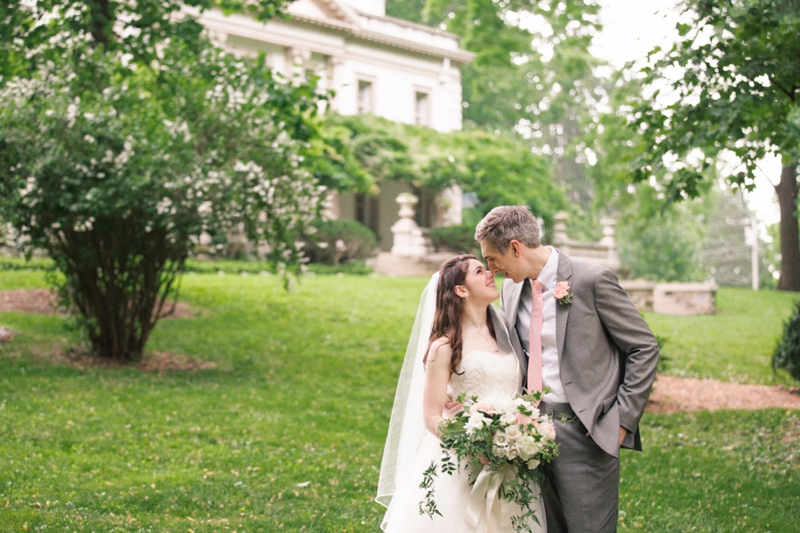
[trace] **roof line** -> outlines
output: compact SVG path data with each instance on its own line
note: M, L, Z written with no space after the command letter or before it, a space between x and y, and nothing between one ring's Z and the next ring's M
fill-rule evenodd
M412 28L427 32L435 35L439 35L452 38L459 41L462 36L433 27L399 18L385 15L381 16L368 13L355 9L358 15L379 20L383 20L394 23L398 25Z
M465 63L471 62L476 57L474 53L460 49L456 50L451 50L388 36L338 21L320 19L300 14L293 13L289 16L295 20L314 25L326 27L350 33L355 37L374 42L436 57L445 57L458 62Z

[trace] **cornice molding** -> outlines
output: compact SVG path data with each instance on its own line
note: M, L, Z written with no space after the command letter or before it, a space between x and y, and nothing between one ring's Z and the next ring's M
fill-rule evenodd
M360 39L439 58L448 58L452 61L464 64L470 63L475 57L474 53L462 50L452 50L424 44L385 35L333 20L323 20L305 15L291 14L289 18L316 26L320 26L345 32L353 37Z

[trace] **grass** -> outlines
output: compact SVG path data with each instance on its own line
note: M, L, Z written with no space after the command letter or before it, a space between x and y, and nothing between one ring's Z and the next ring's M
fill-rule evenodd
M641 430L645 449L643 453L623 452L621 462L620 506L621 530L660 532L696 531L713 532L795 532L800 515L800 468L797 445L800 435L800 412L771 409L759 411L730 411L687 413L671 415L646 415Z
M775 382L786 384L790 383L790 379L785 371L774 376L771 366L772 353L783 330L783 323L789 316L800 294L774 291L760 291L756 293L748 289L724 287L717 292L717 313L713 315L681 316L646 313L645 319L656 334L668 338L664 351L667 355L667 374L699 378L711 378L740 383L771 384Z
M0 311L0 324L22 332L0 352L0 531L151 532L268 532L275 531L376 532L383 508L372 502L396 380L420 292L426 279L308 276L288 294L277 277L197 274L182 279L182 298L200 312L198 318L162 320L154 332L150 348L217 362L217 369L192 372L146 373L131 369L80 369L52 363L47 356L71 338L60 317ZM795 531L798 518L800 483L796 446L800 431L797 411L770 410L758 412L732 412L645 416L642 429L646 452L622 454L621 529L649 531ZM647 316L657 331L666 331L673 370L692 358L679 353L677 333L689 331L693 318ZM46 286L42 271L0 272L0 290ZM790 297L763 292L753 298L755 307L783 306L766 323L775 331L790 312ZM713 328L742 313L727 306L748 296L723 288ZM737 368L736 375L764 379L756 361ZM728 361L707 365L709 375L727 378Z
M189 258L183 267L186 272L202 273L249 274L275 274L277 270L275 265L267 261L256 260L198 259ZM0 270L52 270L55 264L52 259L45 257L36 257L29 259L17 257L0 256ZM373 270L363 262L355 261L350 263L334 265L311 263L305 266L307 272L311 274L370 274Z

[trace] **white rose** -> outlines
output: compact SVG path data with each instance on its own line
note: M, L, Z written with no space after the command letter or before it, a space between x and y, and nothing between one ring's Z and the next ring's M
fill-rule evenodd
M522 435L518 425L515 424L508 426L505 430L506 435L512 440L515 440L521 437Z
M520 397L513 399L513 403L515 407L519 407L522 406L526 407L530 407L530 402L527 401Z
M509 445L509 438L507 434L501 431L495 434L493 441L496 446L504 447Z
M507 448L507 450L508 450L506 455L507 459L512 460L518 457L520 455L519 454L516 448Z
M556 435L555 433L555 429L553 424L551 420L547 420L538 424L538 429L544 438L550 440L554 440Z
M534 438L529 436L523 436L517 443L517 447L521 456L526 459L527 459L535 455L539 451L539 447Z
M506 457L507 452L509 448L501 447L493 447L492 452L495 457L497 457L501 458Z
M532 470L537 468L540 463L540 461L535 459L530 459L527 463L527 465L528 469Z
M516 423L516 417L514 414L510 413L505 413L507 414L503 414L500 418L500 422L504 425L509 426Z
M471 414L465 426L466 434L471 435L477 430L482 429L489 420L482 413L476 412Z
M484 424L488 423L492 420L483 413L479 411L475 411L470 413L469 420L477 423Z

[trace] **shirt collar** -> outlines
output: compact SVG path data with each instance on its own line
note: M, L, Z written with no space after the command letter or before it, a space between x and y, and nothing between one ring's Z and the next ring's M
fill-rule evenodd
M550 257L542 269L537 279L542 283L546 290L550 290L554 288L556 284L559 252L555 248L548 246L551 251Z

